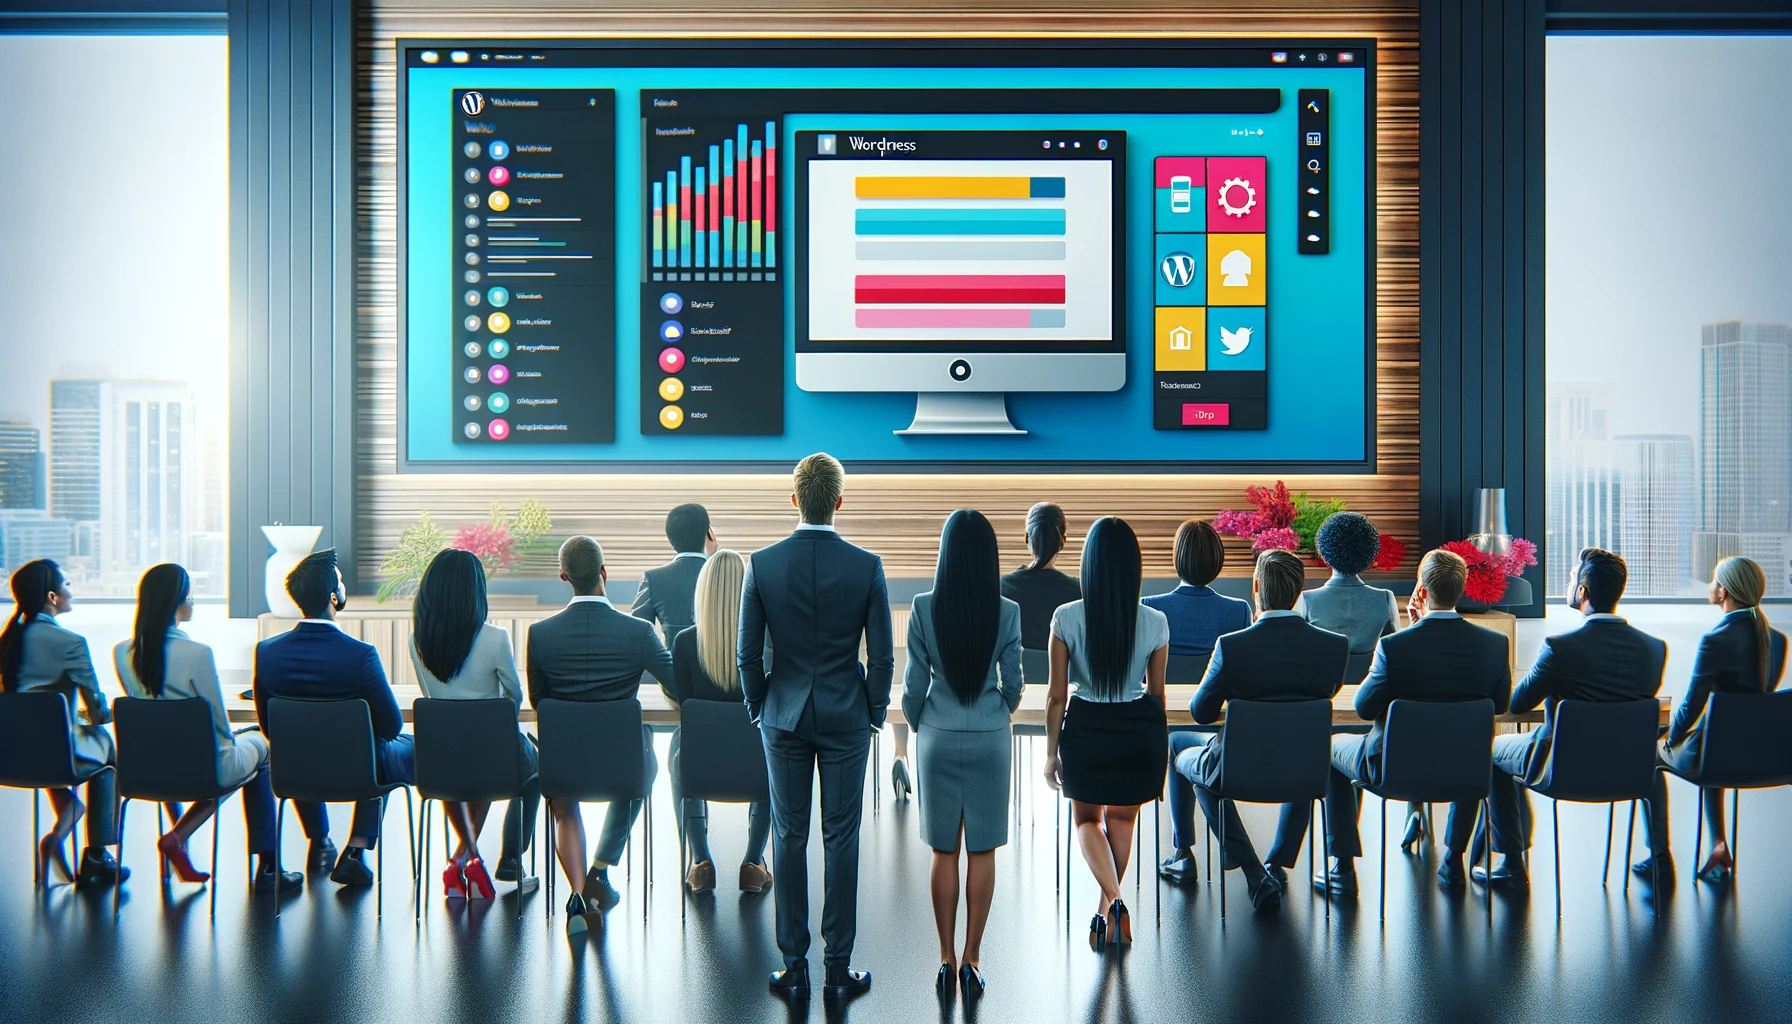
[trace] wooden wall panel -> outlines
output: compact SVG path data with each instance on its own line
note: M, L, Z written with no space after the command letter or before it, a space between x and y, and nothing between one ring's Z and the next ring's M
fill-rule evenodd
M396 37L543 37L693 34L1110 33L1200 35L1374 36L1379 50L1377 150L1378 323L1377 352L1378 475L1286 477L1289 487L1343 499L1416 548L1418 521L1418 0L1222 2L1195 9L1167 0L1133 0L1094 8L1062 2L956 4L927 0L863 5L815 0L743 0L724 9L670 3L652 6L604 5L591 0L444 3L440 0L372 0L358 27L357 106L357 545L364 590L372 586L381 554L423 507L450 524L482 518L489 503L538 496L555 516L556 536L585 531L602 541L618 576L626 578L664 560L663 514L673 503L696 500L709 506L724 544L746 551L783 535L792 523L787 478L779 475L396 474ZM930 577L940 522L955 507L976 507L991 515L1002 538L1005 563L1021 560L1024 510L1036 500L1058 500L1072 516L1074 534L1100 513L1127 517L1147 547L1147 575L1168 576L1171 538L1179 521L1243 504L1243 487L1270 475L853 475L840 525L847 535L880 551L892 577ZM1242 557L1230 560L1232 574L1249 573Z

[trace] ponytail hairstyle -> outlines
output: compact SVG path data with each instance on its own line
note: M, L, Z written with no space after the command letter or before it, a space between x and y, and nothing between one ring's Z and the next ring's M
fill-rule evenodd
M48 559L39 559L27 563L12 574L10 585L15 607L0 635L0 691L11 692L17 690L17 676L23 659L25 630L40 616L49 596L63 585L64 577L57 563Z
M1135 532L1124 520L1109 516L1096 520L1087 535L1081 558L1081 578L1087 643L1086 658L1091 677L1090 686L1097 699L1114 699L1139 679L1126 679L1134 651L1142 580L1142 554Z
M140 684L155 697L162 697L165 686L167 633L175 627L179 608L188 602L190 591L190 576L184 568L175 563L163 563L152 567L141 577L130 651L131 668Z
M976 510L961 509L952 513L943 526L933 587L932 619L943 676L962 706L970 706L982 692L995 651L1001 614L1000 565L997 537L988 519Z
M1732 556L1719 563L1714 572L1714 580L1734 600L1752 613L1756 641L1760 688L1764 692L1774 689L1770 675L1771 633L1769 623L1760 602L1766 591L1766 576L1761 566L1752 560L1741 556Z
M1033 558L1023 569L1036 570L1044 567L1061 552L1065 544L1067 533L1067 522L1064 512L1058 505L1048 502L1039 502L1028 511L1026 523L1026 539Z

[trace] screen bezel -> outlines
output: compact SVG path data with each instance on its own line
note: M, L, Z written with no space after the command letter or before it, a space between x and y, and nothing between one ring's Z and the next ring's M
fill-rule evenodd
M1377 472L1378 448L1376 398L1377 247L1377 40L1373 37L1225 37L1100 34L1025 37L816 35L763 38L658 37L652 38L399 38L395 41L397 220L395 283L397 304L396 467L399 474L584 474L747 474L788 471L788 460L453 460L416 460L409 457L407 243L409 226L408 75L415 54L426 50L585 51L604 54L608 66L661 66L692 62L685 54L740 67L792 66L855 67L884 60L916 66L969 67L1204 67L1223 66L1258 67L1264 51L1360 50L1365 55L1356 67L1364 73L1364 457L1356 460L1055 461L957 460L842 460L854 471L909 474L927 473L1222 474L1244 472L1368 475ZM1198 50L1204 59L1198 64L1190 58Z

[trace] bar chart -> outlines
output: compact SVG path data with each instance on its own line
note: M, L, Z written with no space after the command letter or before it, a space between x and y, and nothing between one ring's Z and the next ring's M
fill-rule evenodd
M654 125L646 151L648 194L648 281L776 281L777 257L778 121L728 122L709 117L696 124Z

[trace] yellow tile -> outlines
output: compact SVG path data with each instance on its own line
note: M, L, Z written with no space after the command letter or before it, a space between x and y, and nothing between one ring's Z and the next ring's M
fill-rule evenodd
M1157 307L1155 311L1155 370L1166 372L1202 371L1206 369L1206 307Z
M1209 234L1208 239L1208 270L1207 303L1211 306L1266 306L1266 236L1262 234Z

